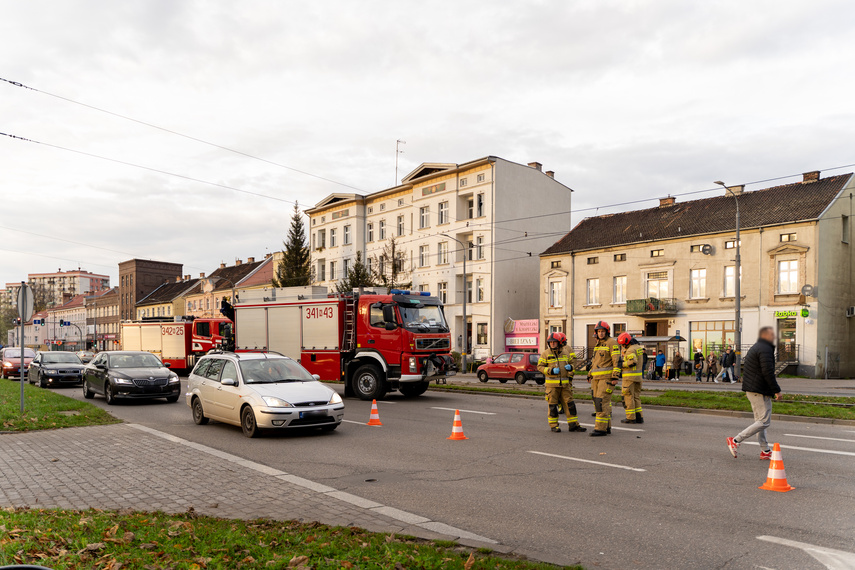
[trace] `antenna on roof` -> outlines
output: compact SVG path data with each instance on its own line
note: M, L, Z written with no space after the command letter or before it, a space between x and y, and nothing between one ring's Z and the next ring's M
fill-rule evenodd
M398 139L396 142L396 149L395 172L395 178L393 186L397 186L399 184L398 177L398 155L403 153L405 151L399 150L400 144L406 144L406 141Z

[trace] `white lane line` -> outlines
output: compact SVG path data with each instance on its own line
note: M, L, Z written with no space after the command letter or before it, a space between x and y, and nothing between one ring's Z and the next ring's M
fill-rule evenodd
M596 461L584 459L565 456L554 454L530 450L529 453L550 457L598 465L617 468L627 470L639 472L644 472L647 470L644 469Z
M846 442L855 443L855 439L849 439L828 437L814 436L809 435L793 434L784 434L785 436L794 437L801 437L805 438L825 440Z
M641 432L646 431L643 429L633 428L629 428L613 426L612 427L613 430L619 430L633 432ZM594 427L594 424L588 424L580 422L580 425L587 427ZM568 422L565 420L561 420L564 424Z
M851 456L855 457L855 452L838 451L834 450L811 448L801 447L781 444L780 447L783 449L788 449L821 453L833 454L838 455ZM759 442L741 442L740 446L745 444L759 446Z
M379 404L397 404L397 402L391 401L382 400L377 403Z
M431 409L441 410L448 411L458 411L462 413L468 413L484 415L497 415L496 413L468 410L452 408L438 407L431 407Z
M366 425L367 426L368 424L364 422L361 422L343 419L342 422L347 423L362 425Z
M785 546L799 548L821 563L829 570L850 570L855 567L855 553L822 547L800 542L772 536L758 536L757 539Z

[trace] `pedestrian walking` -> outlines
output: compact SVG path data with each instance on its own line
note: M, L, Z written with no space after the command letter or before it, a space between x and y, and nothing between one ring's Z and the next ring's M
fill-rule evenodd
M743 376L743 389L752 407L755 422L734 437L727 437L727 444L731 454L736 458L739 444L757 433L761 451L760 459L770 459L772 453L767 440L767 430L771 423L772 405L772 398L780 400L781 390L776 380L775 373L775 350L774 345L775 333L773 327L762 327L759 332L759 337L757 341L751 348L744 359Z
M707 365L706 382L710 382L711 380L717 383L718 381L716 378L718 367L718 361L714 351L711 351L707 358Z
M548 338L547 343L548 347L540 356L538 363L538 368L545 376L545 389L548 406L548 423L552 432L560 433L559 420L559 405L563 408L567 418L569 431L586 432L586 428L580 426L578 421L576 405L573 397L572 382L574 374L573 365L575 354L568 348L566 335L560 332L552 332Z
M704 366L704 357L700 349L696 349L693 359L694 365L694 371L696 375L696 382L701 382L702 375Z
M666 363L666 357L661 348L655 358L655 379L660 380L663 375L663 370Z
M676 351L673 358L672 363L674 369L675 375L675 381L679 381L680 375L680 370L683 364L684 360L682 356L680 355L679 351Z
M720 375L723 381L731 383L735 383L734 369L735 361L735 354L731 346L728 346L722 355L720 362L722 369Z

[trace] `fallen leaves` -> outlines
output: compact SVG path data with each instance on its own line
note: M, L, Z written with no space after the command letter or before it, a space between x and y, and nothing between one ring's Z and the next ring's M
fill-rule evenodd
M471 570L475 562L475 560L474 553L470 553L470 555L468 559L464 564L464 570Z

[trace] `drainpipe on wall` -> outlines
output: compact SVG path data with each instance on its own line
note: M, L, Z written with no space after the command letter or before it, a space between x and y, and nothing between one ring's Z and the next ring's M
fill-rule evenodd
M571 261L570 284L569 288L570 292L569 309L568 314L570 346L575 346L575 340L574 336L575 326L574 320L575 296L575 253L571 253Z
M490 328L492 329L490 333L490 355L497 354L494 344L496 341L494 333L496 329L494 317L495 293L496 287L494 275L495 253L495 244L490 257L491 302L489 304ZM490 226L491 234L490 238L493 244L497 241L495 221L495 205L496 201L495 192L495 162L491 162L491 224ZM504 352L504 345L500 352ZM473 284L473 293L474 291L474 282ZM473 192L473 199L475 197Z

